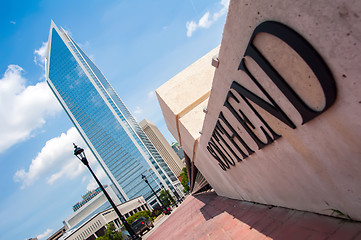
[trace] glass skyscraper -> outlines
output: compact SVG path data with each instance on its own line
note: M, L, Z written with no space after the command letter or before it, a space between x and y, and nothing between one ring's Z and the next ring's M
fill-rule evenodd
M58 29L52 21L49 36L46 63L46 78L49 86L108 176L119 192L120 201L126 201L141 195L154 206L155 201L151 190L141 178L141 174L146 175L149 182L155 191L160 191L159 182L171 190L179 193L180 183L143 131L102 73L63 29Z

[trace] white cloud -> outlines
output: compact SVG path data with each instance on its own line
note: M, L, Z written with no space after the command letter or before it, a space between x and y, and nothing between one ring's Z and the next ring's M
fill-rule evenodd
M97 188L98 187L99 187L95 180L93 179L91 179L88 184L87 187L87 191L91 191Z
M88 55L88 56L91 60L91 61L95 62L96 59L94 55L90 54L92 55Z
M198 26L196 25L198 24L193 21L188 22L186 23L187 35L189 37L191 37L194 31L196 31L196 30Z
M46 178L48 184L52 184L62 177L66 177L72 179L78 176L86 170L86 168L73 154L73 144L74 142L84 147L86 152L91 153L86 147L84 142L75 128L74 126L65 133L63 133L59 136L47 141L45 145L35 158L32 161L27 171L25 169L21 169L16 172L14 176L14 180L22 184L21 188L27 187L33 184L37 180L41 178ZM92 154L87 158L94 162Z
M203 28L207 28L211 26L212 22L209 18L210 14L209 12L206 12L203 16L199 21L198 26Z
M138 119L143 119L144 117L144 112L142 108L138 106L136 106L134 111L132 111L134 117L137 121L141 121Z
M144 112L143 111L139 106L136 106L136 108L133 113L135 114L133 115L140 115Z
M85 41L85 43L78 43L78 44L81 49L85 49L89 47L90 46L90 42L89 41Z
M85 183L83 182L87 181L87 177L85 176L84 175L81 181L81 182Z
M34 62L38 65L42 67L44 67L46 55L48 44L48 42L43 42L41 47L38 49L34 50Z
M226 14L227 12L230 0L221 0L221 2L222 8L217 12L213 14L213 20L216 21L222 16Z
M37 236L38 239L40 240L49 236L53 231L52 229L47 229L45 232Z
M74 179L84 173L90 176L86 168L73 154L73 143L75 143L82 147L83 147L90 165L94 171L99 180L108 178L105 173L96 160L76 129L74 126L65 133L63 133L58 137L48 140L43 148L33 160L27 170L23 169L18 170L14 175L14 181L21 183L21 188L23 189L31 185L39 179L46 179L46 182L50 185L61 179ZM91 188L94 179L91 177L87 188ZM88 177L84 176L82 178L82 182L86 181ZM93 184L96 184L95 180Z
M148 101L149 100L155 99L155 91L151 90L153 91L148 92L147 97L148 97Z
M31 135L32 131L42 126L46 122L44 117L52 115L61 110L60 104L56 100L51 91L45 82L40 82L35 85L25 86L26 79L22 75L23 69L16 65L9 65L3 76L0 80L0 153L17 143L28 139Z
M191 37L194 32L199 28L208 28L222 16L226 14L229 4L229 0L221 0L220 4L222 5L222 8L218 11L212 14L212 15L208 10L199 20L197 24L195 21L187 21L186 25L187 33L186 33L188 37Z
M51 185L52 184L57 180L63 176L65 174L61 171L59 172L57 172L51 175L49 179L48 177L47 183Z
M110 182L110 181L106 174L100 166L96 168L95 173L95 174L100 181L101 181L103 185L108 184L109 186ZM90 191L95 189L99 187L99 186L95 180L93 179L95 178L91 178L87 186L87 191Z
M17 23L14 21L10 21L10 23L15 25Z

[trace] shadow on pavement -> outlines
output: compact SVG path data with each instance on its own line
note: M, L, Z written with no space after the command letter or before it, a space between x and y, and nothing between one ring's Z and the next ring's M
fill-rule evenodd
M257 232L264 237L266 236L272 239L353 239L357 236L361 238L361 223L312 213L279 207L270 206L243 201L235 200L219 196L214 191L193 195L193 197L203 202L204 206L199 209L206 221L220 217L222 214L226 213L232 216L234 220L230 221L225 218L219 221L220 224L224 224L223 229L224 232L234 232L228 235L234 237L230 239L237 239L235 231L239 233L240 239L242 234L246 234L253 239L250 235L255 236Z
M322 239L333 240L338 240L361 239L361 224L358 222L352 222L341 219L300 211L278 207L274 207L242 201L230 199L224 197L218 196L213 192L190 195L185 200L165 221L146 238L148 240L166 240L170 239L193 240L239 240L243 239L248 240L263 240L267 239L286 240L297 240L301 239L314 240Z

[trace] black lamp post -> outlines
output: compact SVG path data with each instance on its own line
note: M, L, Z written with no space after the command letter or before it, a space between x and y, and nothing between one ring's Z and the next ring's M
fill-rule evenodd
M143 180L147 183L150 188L160 203L162 208L164 209L165 213L168 213L168 211L165 207L163 203L158 196L149 183L146 176L142 174L142 176L141 174Z
M176 197L177 200L180 204L181 202L181 200L176 190L174 188L173 192Z
M98 179L90 167L88 163L88 161L85 155L84 149L81 148L77 146L73 143L74 147L74 154L77 158L81 160L84 165L87 166L94 178L103 192L107 199L110 203L113 208L121 221L131 236L131 239L136 240L141 240L142 238L137 235L128 223L124 217L120 212L108 194L105 190L103 186Z

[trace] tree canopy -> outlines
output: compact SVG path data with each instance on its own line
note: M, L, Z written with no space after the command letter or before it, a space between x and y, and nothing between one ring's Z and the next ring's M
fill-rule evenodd
M131 216L130 216L125 220L130 224L131 224L140 217L143 217L152 219L151 216L151 211L145 210L147 211L140 211Z
M104 235L100 237L97 238L97 240L121 240L123 239L121 233L122 232L119 232L115 231L115 227L112 221L111 223L107 224L107 227Z
M182 173L180 174L181 178L181 183L184 189L184 192L188 192L190 189L188 184L189 180L188 179L188 175L186 167L185 166L182 170Z
M162 190L160 193L160 198L163 204L168 207L169 206L174 203L174 201L173 197L169 194L169 190Z

